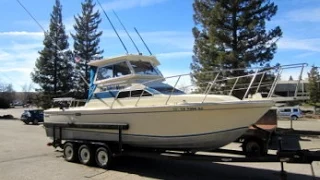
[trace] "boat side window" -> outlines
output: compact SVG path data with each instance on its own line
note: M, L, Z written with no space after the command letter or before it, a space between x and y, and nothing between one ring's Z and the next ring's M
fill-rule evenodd
M147 62L139 61L130 61L130 63L132 66L136 74L149 75L159 75L158 70L153 67L151 63Z
M126 62L121 62L119 63L102 67L99 68L97 72L96 82L97 81L102 80L115 77L118 77L130 74L131 73L129 68Z
M142 93L142 96L152 96L152 94L146 91L140 90L135 90L133 91L125 91L119 92L118 96L117 97L117 98L121 98L136 97L140 97Z
M121 91L123 92L119 92L117 98L126 98L130 97L130 91Z
M141 90L134 90L136 91L131 91L131 97L140 97L142 93L142 96L151 96L153 95L149 93L149 92Z

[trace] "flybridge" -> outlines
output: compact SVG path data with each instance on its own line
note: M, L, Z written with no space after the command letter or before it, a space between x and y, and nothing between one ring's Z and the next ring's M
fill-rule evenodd
M136 82L134 81L139 80L148 79L146 80L154 79L163 78L163 76L157 67L161 63L153 56L129 55L121 56L100 60L90 62L89 65L92 66L92 75L94 80L93 84L103 84L107 83L109 84L113 82L119 84L119 82L124 81L128 82L129 81Z
M87 65L94 66L98 67L106 64L110 64L115 63L126 60L135 61L143 61L152 63L155 67L156 66L160 65L160 63L155 56L148 56L136 55L130 54L132 55L125 55L108 58L107 58L100 60L90 61Z

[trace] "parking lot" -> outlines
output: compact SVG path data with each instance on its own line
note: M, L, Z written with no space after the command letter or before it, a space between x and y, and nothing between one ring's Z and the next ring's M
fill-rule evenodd
M162 159L131 157L123 157L115 159L111 170L106 170L95 167L90 167L75 163L71 163L64 161L61 150L55 150L51 147L45 145L51 140L46 137L42 125L26 125L18 120L0 120L0 180L13 180L28 179L32 180L55 179L77 179L140 179L279 179L280 163L221 163L186 161L177 161ZM284 164L285 169L288 173L288 179L312 179L312 170L309 164L299 165L301 164ZM320 139L307 137L301 137L298 145L302 148L320 148ZM320 130L320 121L314 120L307 121L305 120L301 120L294 122L294 128L312 128L312 130ZM314 162L312 166L317 177L320 177L320 162ZM17 117L24 110L22 109L15 109L10 113ZM224 148L235 149L240 149L239 144L233 143ZM290 127L289 121L279 121L279 126ZM290 141L283 144L291 145Z

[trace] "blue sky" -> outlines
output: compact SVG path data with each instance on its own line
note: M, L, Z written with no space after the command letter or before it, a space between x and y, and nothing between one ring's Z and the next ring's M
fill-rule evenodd
M193 38L191 30L194 25L192 16L193 12L192 6L193 0L100 0L126 44L130 53L137 53L126 35L111 10L115 10L138 45L140 49L144 54L148 54L133 29L136 26L153 53L157 56L161 63L160 69L166 77L167 76L190 72L189 68L191 61L193 42ZM30 74L33 70L35 61L38 56L38 51L42 49L43 33L41 29L37 25L15 0L0 0L0 7L0 50L0 82L13 84L16 91L20 91L23 85L32 83L30 78ZM278 49L272 64L279 63L283 64L298 63L306 62L310 65L315 65L320 66L318 57L320 54L320 26L318 25L320 21L320 0L279 0L274 2L278 5L278 13L271 21L267 23L267 27L274 27L278 25L282 28L283 36L278 42ZM104 32L102 37L100 47L105 50L104 57L119 55L125 53L120 43L107 20L101 12L102 22L99 29ZM46 30L48 29L50 14L55 1L53 0L20 0ZM60 0L63 7L64 24L68 33L73 32L73 28L74 20L73 16L81 12L81 0ZM290 72L295 79L296 72ZM72 42L70 36L70 48L72 48Z

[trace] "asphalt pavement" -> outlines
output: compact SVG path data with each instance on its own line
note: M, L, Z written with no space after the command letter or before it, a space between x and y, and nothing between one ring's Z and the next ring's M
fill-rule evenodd
M18 120L0 120L0 180L42 180L46 179L51 180L73 180L92 179L96 180L101 179L190 179L257 179L261 180L268 179L280 179L280 163L220 163L196 161L179 161L163 159L132 157L115 158L111 170L105 170L94 166L90 167L77 163L69 163L64 160L62 152L46 145L50 140L46 136L42 125L26 125L22 122ZM283 164L288 174L288 179L295 179L300 180L309 179L313 179L312 173L318 178L320 178L320 162L315 162L311 165L307 164ZM300 137L295 143L300 149L311 148L320 148L320 138ZM318 129L320 126L320 122L316 120L310 121L301 121L295 121L295 126L301 129L306 128ZM223 148L232 149L240 149L239 144L233 143ZM19 117L19 113L23 113L23 109L10 110L13 115ZM290 121L281 121L278 126L287 126ZM292 142L284 142L290 146Z

